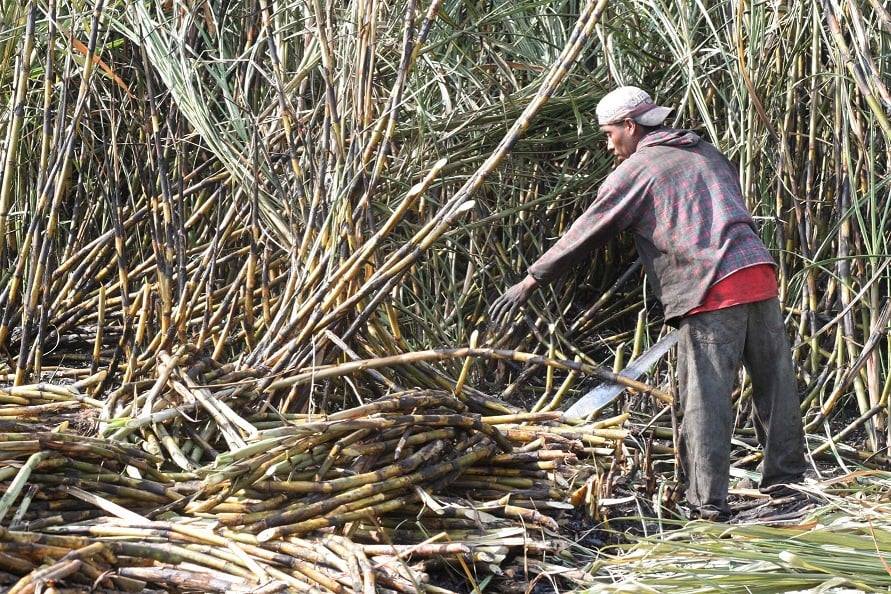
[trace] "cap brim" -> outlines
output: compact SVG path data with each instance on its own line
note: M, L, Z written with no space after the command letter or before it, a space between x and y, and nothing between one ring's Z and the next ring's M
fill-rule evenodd
M668 107L658 106L633 119L644 126L657 126L663 123L672 110L672 109Z

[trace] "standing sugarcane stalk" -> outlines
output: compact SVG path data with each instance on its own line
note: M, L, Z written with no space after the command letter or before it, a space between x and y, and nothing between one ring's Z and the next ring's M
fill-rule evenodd
M37 8L34 2L29 2L24 37L16 71L17 79L15 95L13 100L12 117L7 130L2 175L0 179L0 267L6 268L8 257L8 241L7 237L8 217L13 186L13 170L17 159L25 107L25 97L27 92L34 41L34 31Z

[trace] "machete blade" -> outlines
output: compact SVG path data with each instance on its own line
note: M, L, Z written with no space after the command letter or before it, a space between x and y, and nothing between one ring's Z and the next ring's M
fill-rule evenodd
M625 387L619 384L605 382L587 393L576 402L564 413L566 417L575 418L582 418L601 409L619 396ZM674 329L636 359L622 371L618 375L636 380L665 355L668 351L678 340L678 332Z

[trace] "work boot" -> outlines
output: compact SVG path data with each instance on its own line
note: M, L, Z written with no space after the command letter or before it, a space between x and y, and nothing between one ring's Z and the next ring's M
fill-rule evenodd
M742 510L734 514L733 523L742 524L750 522L764 523L781 522L792 522L799 521L817 508L818 501L804 493L796 491L796 495L779 498L773 498L753 508Z
M699 519L721 523L726 522L730 519L731 515L729 508L721 509L715 506L707 505L700 507L690 509L690 520Z
M769 495L772 499L776 499L793 496L807 496L797 486L804 485L807 481L812 482L816 479L816 475L809 469L803 473L789 476L780 480L774 479L768 485L763 484L759 486L759 491L764 494Z
M806 497L808 495L790 485L800 484L803 479L800 479L786 483L778 483L759 488L759 491L764 494L769 495L773 499L779 499L789 497Z

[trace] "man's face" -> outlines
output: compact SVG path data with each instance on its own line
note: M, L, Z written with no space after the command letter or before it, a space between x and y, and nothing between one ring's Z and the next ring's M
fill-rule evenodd
M639 127L631 119L627 119L622 122L599 126L607 138L607 149L617 158L619 162L623 161L629 157L636 151L639 140L637 132Z

